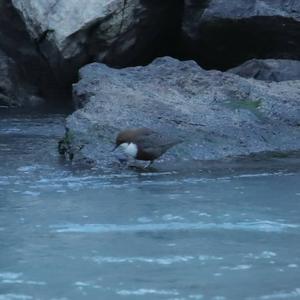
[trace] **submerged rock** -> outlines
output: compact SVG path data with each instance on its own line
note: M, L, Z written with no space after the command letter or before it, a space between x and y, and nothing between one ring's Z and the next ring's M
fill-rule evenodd
M172 58L165 57L156 60L148 66L119 69L113 69L103 64L95 63L86 66L80 70L80 81L73 87L74 101L79 109L66 119L68 145L64 149L76 160L86 159L106 167L117 160L111 151L117 134L121 129L133 127L148 127L159 131L167 135L176 135L185 141L168 152L156 164L167 162L180 162L190 160L206 160L268 152L282 152L300 150L300 81L291 81L276 83L267 83L251 79L246 79L234 74L203 70L193 61L182 62Z
M275 81L280 82L278 81L295 80L300 80L300 61L289 60L271 59L267 59L263 60L259 59L253 59L248 61L237 67L233 68L227 71L247 78L254 78L258 80L271 81Z

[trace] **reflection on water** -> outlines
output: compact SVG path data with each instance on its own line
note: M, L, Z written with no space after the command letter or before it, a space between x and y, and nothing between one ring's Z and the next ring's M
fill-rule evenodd
M300 174L296 158L290 165L280 162L256 163L228 167L216 169L205 166L200 170L158 170L151 172L129 170L115 171L79 170L61 161L56 151L56 141L63 134L64 115L56 114L25 116L3 114L0 121L0 300L21 299L61 299L152 299L212 299L217 300L300 299L300 217Z

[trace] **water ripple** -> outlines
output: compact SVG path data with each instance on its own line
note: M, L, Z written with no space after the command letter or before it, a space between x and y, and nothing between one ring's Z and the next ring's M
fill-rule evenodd
M153 257L108 257L98 256L100 257L87 258L99 264L106 263L139 263L137 262L144 263L153 263L161 265L170 265L175 263L186 262L192 260L196 259L195 258L194 256L177 256L161 257L157 258Z
M250 297L246 299L248 300L264 300L279 299L283 299L300 298L300 288L296 288L295 290L288 292L278 292L273 294L260 296L261 297Z
M75 224L53 225L49 225L53 232L62 233L101 233L124 232L140 232L138 231L146 232L169 231L194 230L228 230L247 231L270 232L274 232L278 233L290 229L300 228L300 224L291 224L268 221L258 221L254 222L226 223L189 223L175 222L156 224L149 223L145 224L132 224L128 225L108 224Z
M147 289L139 289L137 290L121 290L117 291L117 294L124 296L130 296L132 295L137 296L150 294L157 295L167 295L176 296L180 294L175 290L165 290Z

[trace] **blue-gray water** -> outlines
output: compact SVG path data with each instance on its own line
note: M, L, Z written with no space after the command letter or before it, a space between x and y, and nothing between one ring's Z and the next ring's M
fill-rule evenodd
M195 299L236 300L300 299L300 184L299 159L286 164L281 162L254 163L256 168L239 166L238 170L229 166L216 171L206 166L206 170L187 172L158 170L151 172L129 170L101 173L96 171L79 170L61 161L56 151L56 141L63 133L64 115L59 114L27 116L15 114L9 116L4 111L0 123L0 300L24 300L39 299L43 300L112 299L191 300Z

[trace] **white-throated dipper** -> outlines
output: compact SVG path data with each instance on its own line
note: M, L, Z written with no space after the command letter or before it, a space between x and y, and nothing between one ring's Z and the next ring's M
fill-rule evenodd
M122 131L117 135L115 148L112 150L114 150L120 146L126 154L138 160L150 161L148 167L152 164L154 160L158 158L166 152L169 148L183 141L181 140L172 138L168 136L165 136L153 130L146 128L135 128L133 129L127 129Z

